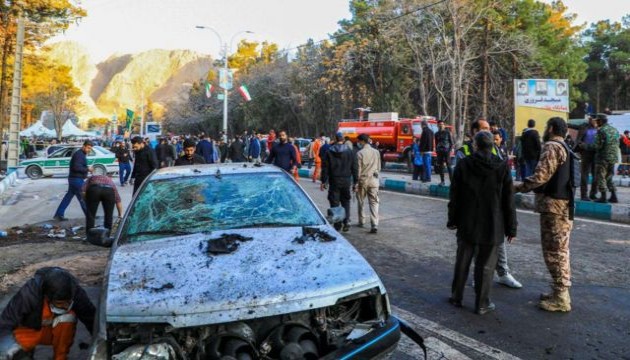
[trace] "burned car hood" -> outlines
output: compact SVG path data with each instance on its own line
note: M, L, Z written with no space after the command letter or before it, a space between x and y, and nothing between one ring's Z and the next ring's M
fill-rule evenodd
M294 241L303 235L303 227L248 229L165 238L150 241L124 244L113 250L107 287L106 316L107 322L167 323L175 327L196 326L271 316L333 305L340 298L379 286L381 294L386 292L376 273L352 245L331 227L324 225L315 227L336 238L330 242L311 239ZM218 254L213 243L224 234L237 234L252 240L238 241L238 247Z

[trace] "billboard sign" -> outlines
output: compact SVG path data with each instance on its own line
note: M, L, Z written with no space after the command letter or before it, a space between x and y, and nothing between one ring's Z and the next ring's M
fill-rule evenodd
M154 139L162 134L161 128L161 124L156 122L147 122L145 125L145 135L151 139L153 140Z
M520 135L520 130L524 129L528 120L532 119L536 120L536 128L540 131L542 131L548 119L552 117L560 117L566 119L570 110L569 93L569 83L567 79L514 79L514 86L515 124L516 136Z

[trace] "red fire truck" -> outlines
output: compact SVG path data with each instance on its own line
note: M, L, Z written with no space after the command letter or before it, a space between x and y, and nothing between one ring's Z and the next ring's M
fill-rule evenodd
M370 113L367 120L343 120L338 123L338 131L349 137L352 142L356 143L358 135L364 133L370 136L374 143L378 143L378 147L382 154L383 160L387 162L393 162L406 163L409 169L413 168L412 164L413 156L412 147L414 138L419 138L422 132L421 122L425 120L427 121L432 131L438 131L436 118L431 116L421 116L414 118L398 118L398 113ZM451 126L446 126L452 131Z

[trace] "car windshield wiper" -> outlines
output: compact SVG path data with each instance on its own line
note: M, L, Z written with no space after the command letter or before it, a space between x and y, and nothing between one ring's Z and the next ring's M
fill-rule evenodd
M260 228L281 227L301 227L306 226L308 225L300 224L289 223L279 222L267 222L263 223L255 223L238 226L228 228L230 229L234 229L253 228Z
M162 230L157 230L143 231L130 234L127 234L127 237L137 236L148 235L188 235L196 233L194 232L183 231L181 230L164 229Z

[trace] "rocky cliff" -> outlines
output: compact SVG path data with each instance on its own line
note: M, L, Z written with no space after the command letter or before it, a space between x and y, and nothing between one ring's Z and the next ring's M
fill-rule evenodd
M73 42L61 42L51 45L50 54L55 61L71 67L75 85L83 91L78 112L79 118L108 117L115 113L120 114L127 108L139 111L144 99L149 99L155 107L166 107L169 103L185 99L191 83L205 77L212 64L212 57L187 50L152 50L136 54L113 55L99 64L92 63L85 49Z

